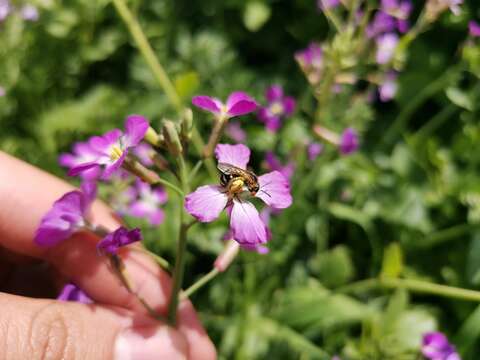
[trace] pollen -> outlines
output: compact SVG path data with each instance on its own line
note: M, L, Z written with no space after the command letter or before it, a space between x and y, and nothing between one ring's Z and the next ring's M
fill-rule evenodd
M269 109L273 116L274 115L279 115L283 114L284 110L284 108L282 104L278 102L276 102L272 104Z
M244 184L245 186L244 180L238 178L231 181L228 186L228 193L232 195L234 195L242 193L244 189Z
M116 160L120 159L123 154L123 152L121 148L117 145L113 145L110 150L110 157L112 161L116 161Z

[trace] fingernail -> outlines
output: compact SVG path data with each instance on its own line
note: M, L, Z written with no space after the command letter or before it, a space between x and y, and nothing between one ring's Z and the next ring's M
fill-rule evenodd
M115 360L137 360L160 359L187 359L187 345L186 341L182 335L173 329L165 325L160 326L146 326L126 329L119 333L115 342L114 357Z

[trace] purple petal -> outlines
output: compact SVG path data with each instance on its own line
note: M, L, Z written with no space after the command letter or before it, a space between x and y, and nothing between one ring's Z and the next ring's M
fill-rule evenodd
M67 172L68 176L76 176L80 174L84 173L90 170L97 168L99 168L99 165L95 162L91 162L89 163L81 164L73 167Z
M221 191L221 186L209 185L198 187L193 193L191 193L185 197L185 208L187 212L201 222L210 222L216 219L227 204L228 198L226 194Z
M345 155L350 154L358 150L359 146L359 139L358 134L355 129L351 128L347 128L343 133L341 137L340 142L339 149L340 147L340 152Z
M88 143L91 148L95 151L101 154L109 156L109 151L111 146L118 143L118 141L122 134L121 130L117 129L113 129L102 136L94 136L89 139Z
M233 238L243 246L251 246L265 243L268 241L268 237L266 225L263 223L255 206L249 202L241 202L237 200L234 200L230 215L230 226L233 233Z
M192 104L201 109L211 112L215 114L220 114L222 110L222 105L221 100L207 96L200 95L202 96L196 96L192 98Z
M381 36L376 40L377 44L376 60L378 64L385 64L389 62L392 58L395 52L399 39L397 35L393 33L388 33Z
M57 298L57 300L64 301L73 301L82 303L86 304L90 304L94 301L81 289L75 285L71 283L67 283L63 288L61 292Z
M229 144L218 144L215 149L215 155L219 163L224 163L232 165L238 167L245 170L250 158L250 149L246 146L242 144L231 145Z
M132 147L138 145L145 135L149 127L149 123L147 119L142 116L138 115L131 115L127 117L125 124L125 147Z
M87 211L91 204L95 199L97 195L97 187L95 182L91 181L84 181L81 186L81 191L83 195L83 201L82 208L84 214Z
M282 98L283 96L283 88L279 85L272 85L272 86L268 88L265 94L265 96L268 102L273 102Z
M282 122L279 116L271 116L266 120L265 125L267 130L271 132L276 132L281 128Z
M238 90L237 92L234 92L228 97L226 105L227 109L227 114L232 117L243 115L255 111L257 108L257 104L254 99L247 94Z
M266 247L262 245L257 244L251 245L253 244L243 244L241 245L242 249L249 251L254 251L260 254L265 254L269 253L269 249Z
M470 21L468 25L469 27L469 34L474 37L480 37L480 24L474 21Z
M127 150L126 150L122 152L122 154L119 159L118 159L114 162L106 165L105 169L100 179L107 180L111 177L113 173L119 169L123 163L128 152Z
M153 155L155 151L153 150L152 146L146 143L140 143L135 147L133 148L133 152L135 155L144 166L149 167L153 165L152 156Z
M321 153L323 150L323 146L321 143L313 142L309 144L307 148L308 157L310 161L314 161Z
M287 116L291 115L295 109L296 103L295 99L293 97L289 96L288 96L284 98L283 103L284 114Z
M290 191L290 186L289 182L285 176L278 171L274 171L260 176L258 179L260 187L258 193L257 191L256 197L260 198L268 205L272 207L277 209L281 209L289 207L292 203L292 197Z
M237 121L232 121L234 122L229 122L226 127L225 132L228 136L236 142L238 143L242 143L246 141L246 133L241 127L240 123Z
M97 245L97 249L102 253L116 254L119 248L141 240L142 240L141 230L139 228L135 228L130 231L124 227L119 227L118 229L104 237Z

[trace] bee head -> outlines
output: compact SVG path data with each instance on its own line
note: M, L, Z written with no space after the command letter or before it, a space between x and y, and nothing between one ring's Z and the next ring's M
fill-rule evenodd
M248 189L252 196L255 196L256 194L259 190L259 184L257 183L253 183L248 185Z

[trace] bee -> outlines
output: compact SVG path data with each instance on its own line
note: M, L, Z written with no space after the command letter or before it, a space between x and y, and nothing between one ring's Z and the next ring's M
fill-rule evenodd
M258 176L251 171L242 169L230 164L224 163L219 163L217 167L221 174L220 177L220 182L222 186L226 188L228 193L231 195L236 195L242 193L244 189L244 185L253 197L259 190Z

